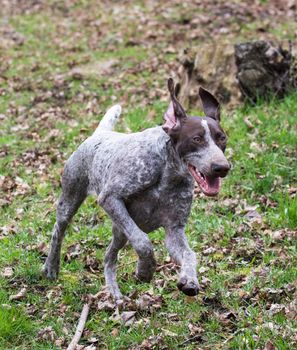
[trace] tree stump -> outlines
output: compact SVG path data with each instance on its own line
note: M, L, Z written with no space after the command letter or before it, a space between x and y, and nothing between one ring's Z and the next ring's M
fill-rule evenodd
M255 101L259 98L268 98L271 96L283 97L289 90L297 88L297 82L296 67L294 69L294 62L295 60L292 54L292 50L286 50L279 46L277 47L270 43L265 41L257 41L255 42L248 42L236 45L235 46L235 61L237 68L237 77L240 88L244 96L252 101Z
M228 43L221 42L217 43L207 44L184 50L180 55L179 60L181 64L178 71L179 88L178 97L182 104L186 107L198 107L200 103L198 92L200 85L212 92L218 98L220 102L227 103L235 103L240 97L240 93L236 79L236 68L234 58L234 47Z
M280 46L276 46L266 41L256 41L243 43L234 46L225 42L215 43L184 50L179 59L181 64L178 71L178 78L179 82L178 95L180 101L185 107L200 108L200 103L198 95L198 90L201 85L212 92L223 103L231 105L239 104L244 98L254 102L258 98L267 98L271 96L283 97L290 89L297 89L297 59L293 56L291 48L285 50Z

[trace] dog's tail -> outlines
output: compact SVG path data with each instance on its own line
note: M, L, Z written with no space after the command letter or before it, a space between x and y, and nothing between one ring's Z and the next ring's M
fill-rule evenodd
M97 133L101 131L112 131L119 118L121 113L121 106L119 105L115 105L110 108L107 111L100 122L96 130L95 129L95 133Z

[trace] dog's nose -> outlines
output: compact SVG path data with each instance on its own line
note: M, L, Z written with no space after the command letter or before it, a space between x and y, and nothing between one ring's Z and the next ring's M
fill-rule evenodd
M225 177L230 169L230 165L228 163L226 164L220 164L214 163L211 165L211 169L214 175L218 177Z

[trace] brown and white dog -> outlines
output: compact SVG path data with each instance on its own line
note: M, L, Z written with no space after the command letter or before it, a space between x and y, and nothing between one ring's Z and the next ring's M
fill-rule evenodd
M165 121L162 126L149 129L138 133L124 134L111 131L121 112L120 106L114 106L106 113L94 134L84 141L66 162L62 180L62 193L57 206L57 220L55 225L48 257L45 264L44 270L47 277L54 278L58 277L61 246L68 223L88 194L96 194L99 203L110 217L113 224L113 237L106 253L104 270L106 282L115 300L120 301L122 297L116 278L116 264L119 250L129 241L137 253L139 258L136 275L139 280L151 281L156 265L152 244L146 234L160 227L164 227L166 234L165 243L172 258L181 266L178 287L182 291L188 295L196 295L199 288L196 271L196 256L189 246L184 230L192 203L195 180L206 195L212 196L218 194L220 187L220 178L226 176L230 167L224 155L227 138L220 125L220 107L218 101L207 91L201 88L199 92L205 113L204 117L188 116L176 98L173 80L169 78L168 87L171 98L171 102L164 116Z

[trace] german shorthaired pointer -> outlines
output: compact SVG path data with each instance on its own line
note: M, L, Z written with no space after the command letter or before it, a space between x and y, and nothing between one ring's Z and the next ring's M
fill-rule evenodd
M46 276L53 279L58 277L61 246L67 225L88 194L96 194L99 203L112 220L113 225L112 229L113 237L106 253L104 270L106 282L114 299L120 302L122 298L116 279L116 265L118 252L129 241L137 253L139 258L136 275L139 280L147 282L151 280L156 267L152 244L146 234L163 226L166 233L165 243L172 258L181 267L178 288L187 295L197 295L199 287L196 272L196 255L189 247L184 230L191 207L195 180L204 194L210 196L216 195L220 188L220 178L226 176L230 167L224 155L226 144L226 136L220 125L220 106L215 97L201 87L199 91L206 117L187 116L183 108L176 98L174 83L171 77L168 81L168 87L171 97L171 102L164 116L165 121L162 126L151 128L138 133L124 134L111 131L121 112L121 107L117 105L108 110L94 134L81 144L66 162L62 180L62 193L57 206L57 218L53 233L49 252L44 268Z

